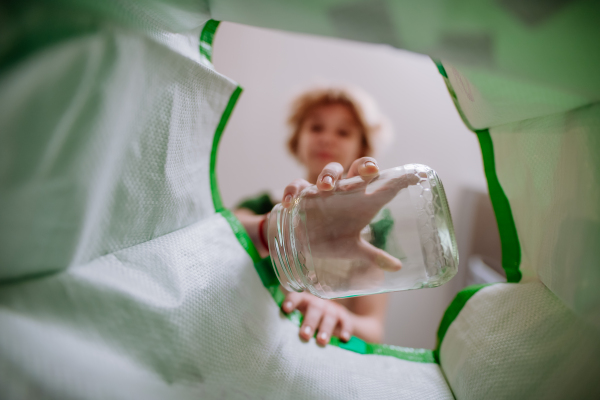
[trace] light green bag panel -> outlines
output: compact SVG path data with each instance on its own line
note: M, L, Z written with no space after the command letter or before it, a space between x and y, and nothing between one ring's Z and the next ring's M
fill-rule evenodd
M433 0L429 1L361 0L290 1L266 0L252 2L237 0L211 1L211 14L215 19L271 28L385 44L421 53L459 65L470 65L500 76L532 84L535 90L539 85L568 93L573 97L600 99L600 78L596 69L600 62L600 54L597 50L600 33L597 17L600 13L600 3L593 0L585 0L555 3L487 0Z
M28 57L4 72L0 81L0 119L2 123L0 189L0 280L54 271L82 264L96 257L143 242L186 226L214 213L209 175L213 135L236 84L199 64L180 53L199 52L190 42L178 53L166 46L142 35L108 25L95 33L65 40ZM186 41L171 39L171 46Z
M5 399L7 394L32 393L43 394L45 398L76 399L253 398L283 399L318 398L337 399L394 398L451 399L452 395L438 364L413 362L377 355L361 355L332 346L319 347L314 340L306 343L298 339L298 327L284 317L257 275L251 259L238 242L226 219L216 214L188 227L102 257L50 277L4 286L0 294L0 386Z
M521 270L525 277L537 276L573 310L600 330L600 223L600 103L579 108L573 111L501 126L490 130L494 143L498 178L510 202L519 236L522 253Z
M196 61L203 61L198 51L200 31L210 18L207 3L203 1L191 2L184 0L154 0L130 1L108 0L103 1L85 0L55 0L50 2L37 0L24 0L17 2L5 2L0 5L1 30L3 39L0 45L0 69L5 69L40 50L73 38L94 34L101 30L111 29L135 32L165 46L178 53Z
M484 129L510 123L566 111L588 104L593 101L591 97L587 97L554 88L549 85L538 84L527 80L495 74L480 68L457 66L444 60L442 63L446 77L454 92L455 101L462 114L464 122L472 129Z
M467 303L447 331L440 352L442 369L457 399L591 399L600 397L600 386L597 381L600 374L600 344L598 332L573 313L540 282L517 284L496 284L479 290Z

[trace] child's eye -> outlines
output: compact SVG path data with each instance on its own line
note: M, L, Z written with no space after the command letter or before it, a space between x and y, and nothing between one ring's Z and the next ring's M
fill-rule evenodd
M318 133L322 132L323 130L323 125L319 124L314 124L310 126L310 128L311 132Z

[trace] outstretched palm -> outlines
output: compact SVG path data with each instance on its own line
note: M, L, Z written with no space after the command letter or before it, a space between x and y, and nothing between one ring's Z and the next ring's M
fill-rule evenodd
M375 270L398 271L402 266L401 261L369 243L361 237L361 232L384 206L395 197L400 190L418 182L418 177L406 174L390 180L374 190L367 192L367 185L379 179L377 167L373 164L374 168L364 168L365 159L358 159L351 167L348 176L354 177L332 184L331 190L324 190L318 186L308 186L308 182L296 182L297 188L303 190L298 198L302 203L301 212L306 224L305 234L308 238L313 259L328 259L331 265L328 269L334 268L334 264L341 265L340 260L351 260L353 274L358 269L365 273ZM333 176L335 165L329 164L322 174Z

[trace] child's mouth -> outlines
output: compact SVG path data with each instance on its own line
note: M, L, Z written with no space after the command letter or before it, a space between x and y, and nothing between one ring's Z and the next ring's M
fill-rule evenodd
M334 158L332 154L327 152L318 152L317 151L316 156L318 159L326 160L330 160Z

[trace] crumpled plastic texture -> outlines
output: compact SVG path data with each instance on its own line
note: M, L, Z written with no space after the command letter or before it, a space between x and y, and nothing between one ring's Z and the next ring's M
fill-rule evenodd
M238 1L66 1L49 3L33 1L2 3L0 57L0 389L4 398L46 397L51 398L452 398L449 384L457 398L495 398L588 393L596 388L590 374L597 373L598 259L598 100L600 96L598 2L578 1L547 4L506 0L420 2L398 1ZM203 25L209 18L391 45L439 57L457 107L468 127L488 132L493 139L498 177L512 209L522 257L519 273L537 283L491 286L476 293L450 323L439 353L443 372L438 365L375 355L361 355L328 345L325 349L297 340L297 327L281 315L226 219L216 213L211 185L210 154L216 129L237 85L213 70L198 40Z
M498 177L510 202L520 239L522 254L521 268L526 278L538 278L570 308L589 323L596 327L600 341L600 150L600 104L596 103L565 112L495 127L489 130L494 143Z
M563 399L591 399L600 397L600 386L596 383L600 369L600 343L597 331L569 309L540 282L516 284L496 284L479 290L467 303L447 331L441 347L441 365L457 399L507 399L524 398Z
M0 294L1 309L0 314L0 382L4 398L24 398L28 396L61 399L165 399L227 398L232 399L330 398L335 399L395 398L420 399L451 399L452 395L437 364L406 361L387 356L361 355L332 346L320 348L313 339L307 344L298 339L298 327L285 318L261 282L248 255L238 242L226 220L218 213L191 225L140 244L111 253L54 276L4 288Z
M53 22L57 30L67 36L10 60L5 59L0 89L0 120L2 124L0 212L0 279L17 279L38 274L52 273L85 263L99 256L146 241L184 227L213 213L209 176L209 159L197 155L210 153L215 128L236 84L199 64L198 35L194 32L195 42L187 40L189 36L163 32L155 23L152 38L142 30L132 30L86 11L68 9ZM38 15L46 10L33 7L22 19L22 41L34 41L48 23ZM137 18L144 22L143 14Z
M214 139L238 85L214 71L198 51L199 28L186 26L192 15L176 27L173 16L187 11L152 2L148 11L134 3L122 3L122 13L109 9L116 4L79 4L54 22L65 36L3 60L0 82L1 160L0 225L0 397L10 399L38 397L59 399L270 398L449 398L453 397L437 363L412 362L382 355L362 355L333 346L321 348L313 340L304 344L298 337L297 326L284 317L257 274L248 252L242 247L226 218L216 212L211 183L211 158ZM32 19L21 34L35 36L47 19ZM41 9L58 18L53 4L24 10L38 17ZM168 11L158 21L157 7Z

